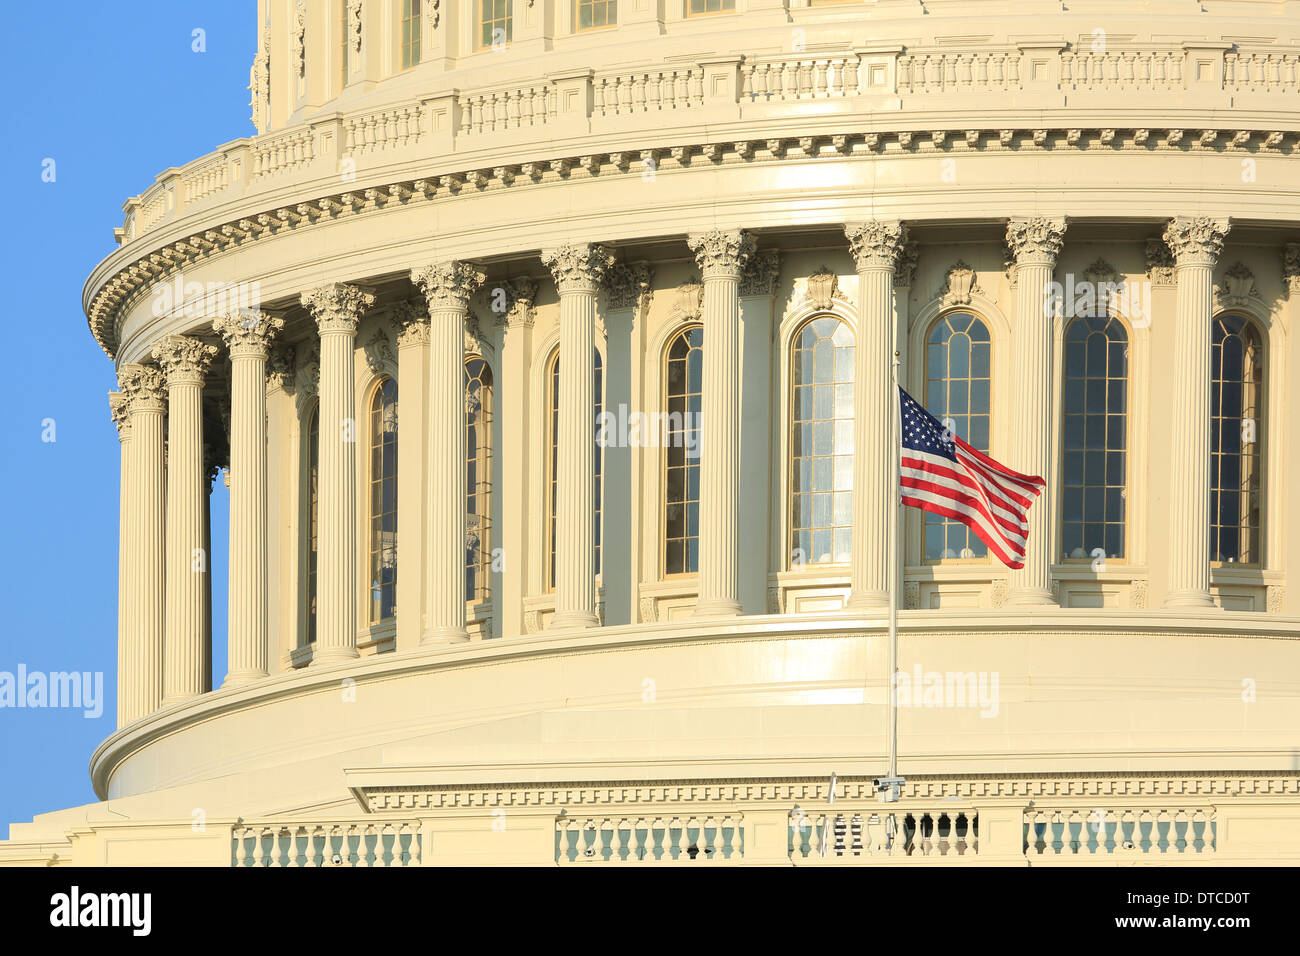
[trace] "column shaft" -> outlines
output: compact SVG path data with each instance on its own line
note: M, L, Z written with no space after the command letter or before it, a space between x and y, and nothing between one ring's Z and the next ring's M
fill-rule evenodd
M398 306L396 314L399 327L398 343L399 415L398 496L401 520L398 547L396 628L396 644L398 652L416 648L422 639L426 609L427 556L428 552L426 520L428 415L429 331L427 307L423 301L412 300Z
M1175 332L1174 367L1178 369L1173 391L1170 505L1169 589L1165 607L1211 607L1209 551L1211 394L1210 389L1211 325L1213 314L1213 271L1229 228L1228 221L1178 217L1170 222L1163 238L1175 254L1177 291L1177 326Z
M907 233L901 222L887 220L849 224L844 227L857 268L860 312L858 334L855 344L854 399L853 516L851 586L848 606L861 610L888 607L890 574L895 571L896 557L888 552L890 507L898 508L897 488L892 488L893 472L888 463L899 455L899 449L891 446L891 417L900 414L893 378L895 343L893 281L899 253Z
M132 448L126 396L125 392L111 392L109 396L113 419L117 428L120 444L119 545L118 566L118 636L116 689L117 725L119 729L131 720L129 699L134 692L131 666L134 619L130 611L132 555L130 545L134 538L131 530L133 526L131 466Z
M740 614L739 581L740 459L740 371L739 278L756 247L748 231L724 232L716 231L687 237L703 276L703 375L701 400L699 542L699 589L695 614L703 616Z
M549 626L555 628L595 626L600 622L596 613L594 513L595 499L595 424L594 361L597 288L612 262L612 256L600 246L578 245L543 252L542 259L554 275L560 298L560 386L557 445L555 558L556 562L556 610Z
M1064 239L1066 220L1035 218L1011 220L1006 239L1016 259L1016 311L1012 361L1017 372L1015 398L1016 417L1014 421L1018 458L1008 464L1029 475L1042 476L1046 487L1028 512L1028 535L1023 568L1011 570L1007 604L1048 605L1056 603L1052 588L1051 568L1054 556L1055 536L1056 469L1052 460L1052 437L1057 424L1053 417L1053 322L1051 287L1054 265Z
M206 496L203 486L204 464L203 457L202 382L216 349L196 339L168 335L153 350L153 357L161 364L168 383L168 452L166 494L166 604L163 705L177 703L197 696L204 692L204 618L207 571L207 556L204 543L204 519Z

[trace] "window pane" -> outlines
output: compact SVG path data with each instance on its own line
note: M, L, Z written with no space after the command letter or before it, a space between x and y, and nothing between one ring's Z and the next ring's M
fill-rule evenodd
M1261 534L1263 407L1263 342L1255 326L1240 315L1217 316L1212 322L1211 455L1211 503L1210 558L1217 562L1255 564L1261 562Z
M851 330L835 316L821 316L807 322L795 335L790 365L795 371L791 401L791 473L794 493L791 504L791 566L809 563L847 563L850 559L852 518L851 513L853 429L853 382L854 348Z
M668 574L697 573L699 490L699 457L691 448L697 449L702 397L703 330L698 326L678 332L668 347L665 403L669 410L669 444L665 450L664 499L665 529L664 572ZM688 433L693 444L687 445Z
M1109 558L1124 557L1126 467L1127 331L1114 317L1080 316L1072 321L1065 332L1066 363L1063 387L1065 457L1063 465L1062 557L1089 560L1098 548Z
M371 467L370 476L370 624L376 624L394 618L396 608L397 528L397 382L388 377L373 391L369 410L370 418Z
M949 426L956 435L982 451L989 451L991 392L991 349L988 331L983 322L970 312L952 312L939 319L932 328L927 339L925 403L928 411ZM925 560L987 558L987 546L962 523L927 512L923 512Z

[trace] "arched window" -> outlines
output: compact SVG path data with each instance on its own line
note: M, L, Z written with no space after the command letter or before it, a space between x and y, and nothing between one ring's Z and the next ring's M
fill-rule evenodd
M549 555L548 570L548 589L554 589L556 578L556 551L555 547L557 506L558 439L560 387L559 348L551 357L549 368L548 410L549 446L547 486L548 507L547 546ZM595 445L594 460L594 533L594 565L597 576L601 570L601 530L603 450L597 440L598 428L603 402L603 361L598 348L593 355L594 371L593 392L594 396L593 441Z
M953 312L938 318L927 337L925 399L926 409L955 434L982 452L989 452L991 408L991 339L983 320L968 312ZM925 559L929 561L988 558L988 547L967 526L955 520L926 512L923 516Z
M485 359L472 357L465 362L465 395L467 454L466 473L466 601L485 600L489 595L492 544L490 512L491 490L491 429L493 418L493 374Z
M1211 462L1211 498L1210 555L1213 562L1255 564L1261 563L1261 528L1264 353L1262 339L1255 325L1240 315L1225 315L1214 318L1212 331Z
M792 342L791 485L791 566L824 563L847 563L851 560L854 354L854 337L849 327L835 316L814 317L800 328Z
M319 404L317 403L309 416L307 429L308 475L308 512L307 516L308 536L307 561L307 620L306 635L307 643L314 643L316 639L317 623L319 524Z
M401 18L401 67L406 69L418 64L421 59L421 39L422 20L421 15L423 0L403 0Z
M370 543L369 549L370 599L370 623L375 624L394 617L396 608L397 557L397 514L398 386L394 379L386 378L373 389L370 404Z
M1075 317L1066 329L1064 345L1064 446L1062 502L1062 556L1068 558L1125 557L1125 517L1128 336L1124 325L1112 316Z
M666 575L698 572L698 537L700 477L698 452L702 394L703 328L696 326L682 331L673 338L666 353L665 380L665 405L668 416L666 427L655 438L664 441L664 532L664 567Z

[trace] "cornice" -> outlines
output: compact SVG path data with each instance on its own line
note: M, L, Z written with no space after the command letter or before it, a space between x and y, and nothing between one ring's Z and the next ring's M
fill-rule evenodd
M461 195L503 189L529 189L570 179L570 167L586 158L584 177L641 177L640 163L627 163L629 151L583 152L482 169L474 165L434 177L401 178L364 190L333 191L294 203L279 202L239 212L238 217L203 228L197 216L193 232L133 253L88 296L87 317L93 336L111 358L117 352L116 324L125 311L155 283L173 276L188 266L252 246L288 231L298 231L396 206L453 201ZM657 156L659 172L705 166L829 161L857 158L877 160L969 153L1166 151L1188 153L1295 156L1300 153L1300 130L1210 128L1188 137L1182 129L1129 127L1110 130L1077 130L1063 125L1043 128L955 128L922 135L913 130L836 133L785 140L750 138L678 146Z

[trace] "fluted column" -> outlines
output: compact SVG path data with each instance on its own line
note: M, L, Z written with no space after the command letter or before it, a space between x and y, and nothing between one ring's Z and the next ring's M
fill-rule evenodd
M889 596L889 575L896 572L896 555L889 554L889 508L897 506L897 490L891 487L894 471L887 465L900 451L891 446L891 417L900 414L893 379L895 343L894 278L901 250L908 237L906 227L895 219L846 224L845 230L858 275L860 313L855 351L852 561L849 607L860 609L887 608Z
M351 285L331 284L302 295L301 303L313 313L320 336L319 501L317 638L311 666L356 658L357 619L358 578L357 573L357 480L355 401L355 336L362 313L376 302L373 294Z
M131 685L129 652L134 621L129 609L132 558L130 546L134 539L131 503L131 434L126 393L118 391L109 393L111 415L119 437L120 447L119 544L118 573L118 635L116 692L117 708L117 727L121 729L129 720L127 703Z
M124 724L158 710L162 699L163 674L165 585L164 554L164 445L163 422L166 405L166 390L163 375L157 367L128 363L119 371L119 385L127 396L131 441L129 523L122 533L132 536L128 595L129 639L126 655L127 686Z
M428 553L426 624L421 644L467 641L465 573L466 553L466 467L467 450L464 375L464 336L470 296L480 287L485 275L468 262L444 262L412 270L411 279L425 295L429 313L429 393L427 444L430 463L426 494Z
M222 686L239 685L268 675L268 585L267 454L265 389L267 356L272 338L283 328L283 319L252 311L216 319L213 327L223 338L230 353L231 371L230 471L228 610L228 673Z
M1056 260L1063 244L1067 223L1065 218L1034 217L1009 221L1006 242L1014 257L1016 273L1016 309L1013 345L1014 430L1018 457L1006 464L1028 475L1041 476L1045 482L1044 490L1028 513L1028 535L1024 567L1011 572L1007 604L1048 605L1056 603L1052 590L1051 570L1055 544L1055 502L1057 494L1057 478L1052 456L1052 438L1056 423L1053 416L1053 316L1051 284Z
M695 614L703 616L739 614L740 425L739 414L739 282L742 270L755 251L755 242L749 231L712 231L687 237L702 275L704 352L700 431L699 588Z
M1213 271L1230 228L1229 220L1203 217L1176 217L1168 223L1163 239L1174 255L1177 302L1173 367L1179 371L1174 377L1170 468L1169 587L1165 607L1212 608L1209 562L1211 387L1210 380Z
M528 422L528 386L532 373L532 338L538 282L521 277L502 282L506 309L496 318L501 336L501 348L494 400L500 424L500 531L493 538L508 557L506 564L507 573L501 575L496 593L496 606L499 611L501 637L512 637L524 633L524 603L526 575L524 556L530 555L528 515L528 463L534 440Z
M614 258L602 245L578 244L543 250L541 260L552 272L560 300L560 387L556 485L557 489L555 544L556 558L556 607L549 626L553 628L596 626L594 539L595 443L594 368L596 292Z
M400 504L401 532L398 542L399 558L397 568L396 645L398 652L415 649L423 637L427 579L426 475L428 471L427 436L428 429L429 315L423 295L397 304L393 312L398 331L398 359L400 450L397 463L397 500Z
M204 692L204 614L208 556L204 544L204 517L205 507L202 410L202 388L216 348L194 338L170 334L155 345L151 353L163 371L168 388L168 452L166 494L166 592L163 701L164 706L195 697Z

